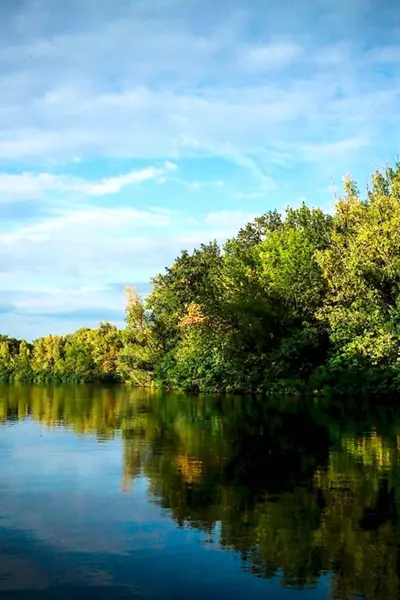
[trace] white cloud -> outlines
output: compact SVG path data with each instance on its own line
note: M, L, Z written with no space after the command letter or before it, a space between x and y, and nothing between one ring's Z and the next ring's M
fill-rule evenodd
M294 80L285 86L274 84L244 89L206 89L200 94L186 91L158 90L141 87L115 94L100 94L76 90L74 97L64 100L62 94L56 108L47 106L45 101L39 97L34 109L23 107L24 118L18 118L15 127L4 131L0 145L0 157L5 161L15 160L46 161L48 157L61 161L78 153L84 159L92 156L153 159L162 156L169 158L204 156L225 158L250 171L259 182L271 176L271 168L268 164L290 160L300 162L326 159L326 143L315 144L315 149L306 147L303 155L298 150L303 132L314 136L322 127L326 127L326 135L333 137L329 152L332 159L356 149L342 143L346 123L363 115L363 128L373 100L366 92L362 100L354 96L352 105L347 101L331 101L336 85L318 77L306 86L300 81ZM28 110L31 123L39 120L44 124L41 130L24 127L23 122ZM375 98L375 112L389 99L383 94L380 100ZM299 119L305 123L305 131L293 127ZM285 152L276 149L276 144L286 142ZM118 189L118 182L110 182L111 189ZM75 107L72 115L70 110L71 102ZM100 189L108 188L105 182ZM263 157L268 154L268 163Z
M150 205L149 210L157 213L169 215L171 216L177 214L177 211L175 210L164 207L155 206L151 206Z
M32 294L26 293L17 295L13 303L18 310L32 314L39 314L48 313L49 316L60 311L72 311L92 309L99 305L111 309L123 310L124 300L123 294L112 293L106 286L89 286L72 289L67 286L60 288L41 288L40 293Z
M58 188L60 184L60 179L48 173L41 173L37 174L24 172L19 174L9 173L0 173L0 202L4 203L11 197L25 197L23 196L34 197L41 196L43 192Z
M53 314L77 310L85 311L95 309L99 315L103 306L105 319L109 310L119 310L124 300L120 291L108 289L107 282L120 281L147 281L156 273L165 269L183 249L192 250L200 244L215 239L221 243L236 233L238 223L243 224L244 216L217 213L208 215L203 226L191 217L178 212L159 210L155 207L150 210L141 210L130 208L83 207L70 209L36 223L16 228L0 236L0 261L8 277L0 280L0 300L14 304L21 314L47 313L49 318ZM7 290L21 290L8 294Z
M383 86L376 86L369 72L373 56L364 62L353 38L326 45L305 35L306 8L302 16L290 10L291 18L299 18L299 33L294 35L283 4L267 15L259 14L260 36L252 41L245 31L249 14L232 10L229 19L220 9L214 27L204 26L204 19L193 19L198 9L196 2L186 9L179 1L175 6L177 13L165 13L153 4L144 12L133 5L123 10L102 7L103 17L79 6L73 23L81 22L80 29L59 25L51 38L42 30L40 16L36 11L21 21L20 34L12 43L3 41L2 54L9 67L2 80L0 158L7 162L15 160L46 163L103 156L152 159L162 157L174 160L182 156L223 156L250 170L255 177L270 176L270 165L282 161L306 162L309 155L300 156L296 148L305 136L315 138L323 131L335 143L358 135L351 124L358 123L368 139L375 122L388 119L381 107L393 106L397 92L395 82L385 81ZM330 24L332 15L326 13L324 1L315 6L324 12L318 24ZM333 14L356 14L345 7L331 8ZM341 146L332 146L331 156L340 156ZM278 151L276 145L286 142L286 154ZM343 98L334 98L338 87L343 90ZM295 68L282 75L282 67ZM385 51L391 55L395 54L396 47ZM269 70L267 84L262 74Z
M166 181L171 182L179 184L188 189L193 190L197 190L208 187L215 187L219 188L224 186L225 182L221 180L209 181L187 181L180 178L174 177L166 177L161 180L162 183L168 182Z
M34 304L50 309L47 298L54 309L60 310L62 305L71 308L78 305L82 307L96 306L101 290L111 281L147 281L157 272L165 268L184 249L190 250L202 243L216 239L221 243L233 235L253 215L224 211L207 214L203 225L185 214L159 211L155 208L146 211L129 208L116 208L83 207L60 213L36 223L16 228L0 236L0 262L7 277L0 279L0 293L12 289L29 290L38 294ZM108 309L114 306L102 300L100 304ZM16 295L2 299L12 303ZM18 296L18 307L22 307L23 297ZM80 289L80 294L73 294L73 289ZM87 299L87 306L83 300L82 293ZM25 302L32 303L31 295ZM65 297L60 293L65 289Z
M0 173L0 203L16 197L21 198L25 197L30 199L40 197L47 192L70 193L76 193L88 196L103 196L117 193L125 187L163 177L167 173L176 169L176 165L167 161L162 168L148 167L117 176L94 181L86 180L62 174L56 175L48 173L35 173L31 172L15 173Z
M243 69L253 72L266 72L275 69L281 69L287 66L296 60L300 59L304 50L298 43L278 43L267 45L250 45L243 49L241 53L240 59Z
M173 171L177 169L177 165L176 164L169 161L166 161L164 165L164 167L166 170Z
M371 111L371 101L375 102L375 110L390 100L384 92L380 98L371 98L367 93L363 99L354 96L351 102L331 99L336 85L319 78L305 85L300 81L292 81L285 87L275 84L244 89L209 89L200 93L160 90L141 87L116 94L89 94L77 91L74 98L65 102L61 99L55 111L39 99L31 121L39 119L45 124L42 130L28 129L20 124L11 130L5 130L0 145L0 157L4 160L38 160L49 155L60 161L77 152L84 158L98 156L153 159L162 156L175 159L184 156L217 156L224 157L251 171L258 180L271 175L268 165L254 158L268 152L276 160L282 157L282 151L275 149L278 143L286 142L285 154L307 160L308 154L299 157L298 145L305 130L292 128L298 119L304 120L308 136L315 135L325 125L327 134L332 140L330 155L340 156L343 151L343 128L354 118L366 117ZM73 115L69 114L70 101L76 106ZM332 125L337 122L341 124L334 132ZM327 142L320 142L323 152ZM316 156L319 145L315 144Z
M366 137L354 137L356 138L343 139L335 142L315 144L303 144L299 150L312 160L320 160L321 156L327 158L360 149L366 147L368 143Z
M164 169L157 169L153 167L149 167L140 171L134 171L127 174L109 178L106 178L97 183L81 182L77 182L71 186L73 190L84 193L85 195L94 196L99 196L118 193L120 191L125 187L133 184L151 180L164 174Z
M60 242L60 235L67 242L76 238L83 245L90 235L103 236L111 236L114 229L120 236L123 231L127 232L144 227L163 227L171 224L171 219L168 215L154 212L142 211L132 208L102 208L96 207L83 209L53 217L44 221L23 227L11 232L0 235L0 241L5 247L16 243L39 242L53 239L53 235L58 237L54 240Z

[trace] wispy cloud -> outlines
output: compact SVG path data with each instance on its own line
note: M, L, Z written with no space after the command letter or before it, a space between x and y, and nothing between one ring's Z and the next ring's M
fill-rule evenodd
M3 160L71 160L75 157L109 156L151 158L201 155L226 157L254 170L254 156L283 140L294 147L305 134L314 136L324 125L340 140L346 137L343 130L353 117L379 111L379 104L372 107L375 87L364 74L370 63L363 64L349 44L330 47L313 44L302 38L264 44L259 41L243 44L235 22L206 36L184 27L175 20L173 33L161 33L160 21L157 16L138 23L134 15L124 20L115 19L90 28L84 34L73 32L55 35L51 44L43 36L33 44L21 41L4 49L12 70L4 80L3 118L5 125L0 146L0 155ZM26 73L27 59L33 71L43 77L31 79ZM196 84L204 79L218 78L218 84ZM294 63L299 69L283 74L282 69ZM266 84L261 75L272 68L273 74ZM392 92L389 81L380 92L386 96ZM342 100L334 97L339 84L344 91ZM81 59L71 64L71 48ZM111 69L119 85L110 87ZM360 74L357 88L353 83L358 68ZM355 66L343 68L344 57ZM337 132L330 126L333 121L341 124ZM126 50L122 56L118 49L122 47Z
M247 71L265 73L274 69L278 70L283 68L300 59L305 49L299 44L287 42L287 43L280 42L268 45L262 44L255 44L246 46L240 54L240 59L242 67Z
M365 136L339 140L331 143L307 144L302 145L299 151L311 160L321 161L321 156L326 158L333 157L352 151L358 150L364 148L368 145L368 141Z
M176 165L170 162L166 162L164 168L160 169L152 167L145 168L140 171L133 171L124 175L103 179L99 183L79 182L73 183L71 188L90 196L98 196L118 193L120 191L125 187L133 184L147 181L164 176L167 171L175 170Z
M142 211L132 208L100 208L96 207L77 210L68 214L62 214L40 222L1 235L1 242L5 246L19 242L23 243L30 242L40 242L52 239L56 234L58 240L60 235L75 237L80 237L83 245L89 234L108 235L118 231L119 236L124 229L130 232L134 229L145 227L161 227L171 225L171 218L164 213L160 214L154 212Z
M180 178L174 177L165 177L159 182L164 183L168 181L171 182L176 183L190 190L199 190L203 188L211 187L215 187L219 188L224 186L225 182L221 180L211 181L187 181Z
M71 323L80 323L85 319L93 324L94 316L104 308L104 319L123 313L124 294L111 283L117 279L128 283L134 281L135 274L139 281L149 281L154 274L161 271L183 250L192 250L201 243L216 239L220 244L235 233L246 214L209 214L197 223L181 211L179 213L129 208L116 208L82 207L69 212L60 210L58 214L28 226L18 226L0 236L0 264L4 265L4 273L7 277L0 278L0 300L7 308L7 313L12 312L30 320L35 316L43 318L47 314L48 318L62 321L65 331ZM15 327L15 321L11 320L5 327L8 332L10 326Z
M98 181L92 181L67 175L59 174L26 172L18 173L0 173L0 202L6 202L16 197L21 198L25 197L31 199L49 192L64 193L78 193L87 196L102 196L116 194L128 186L164 177L167 173L176 169L176 165L167 161L162 168L156 168L151 166L113 177L103 178Z

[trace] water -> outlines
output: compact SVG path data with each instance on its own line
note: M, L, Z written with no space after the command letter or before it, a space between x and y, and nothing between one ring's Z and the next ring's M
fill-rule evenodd
M249 399L200 397L142 392L137 390L78 387L49 388L16 386L0 386L0 595L2 599L172 598L177 599L252 598L307 599L363 597L389 599L398 597L400 570L399 532L400 490L400 411L389 407L376 410L349 399L343 405L278 398L262 402Z

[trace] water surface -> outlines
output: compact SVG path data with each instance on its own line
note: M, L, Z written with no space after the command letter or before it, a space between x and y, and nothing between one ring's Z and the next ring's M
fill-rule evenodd
M6 599L179 598L255 598L306 599L363 597L389 600L398 597L400 570L399 534L400 486L400 412L392 407L371 408L354 399L343 404L280 398L258 401L247 398L191 397L117 388L52 387L0 386L0 595Z

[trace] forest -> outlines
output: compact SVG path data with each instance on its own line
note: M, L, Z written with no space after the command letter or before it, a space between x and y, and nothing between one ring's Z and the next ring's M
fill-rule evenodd
M303 204L300 208L289 208L282 214L271 210L246 225L221 247L215 242L202 245L191 253L183 251L166 271L153 278L151 294L143 301L131 287L127 289L126 324L122 330L109 323L101 323L97 329L82 328L71 335L40 337L32 343L0 335L0 380L34 382L121 382L137 386L189 390L198 392L257 393L365 393L396 392L400 387L400 163L372 175L365 197L361 197L355 182L347 175L343 180L343 193L330 213Z

